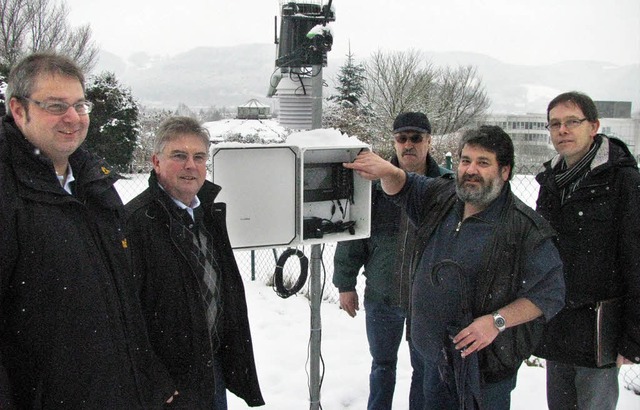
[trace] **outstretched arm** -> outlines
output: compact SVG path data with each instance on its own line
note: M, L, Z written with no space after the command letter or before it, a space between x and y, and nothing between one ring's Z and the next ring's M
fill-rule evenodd
M406 182L406 173L402 170L379 156L369 151L360 153L352 163L343 163L344 167L355 170L361 176L366 179L371 180L380 179L382 188L387 195L395 195L402 189Z

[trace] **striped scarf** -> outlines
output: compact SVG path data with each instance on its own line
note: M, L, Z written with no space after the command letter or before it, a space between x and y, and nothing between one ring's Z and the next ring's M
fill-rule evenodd
M560 162L555 177L555 181L557 185L562 191L561 199L563 204L567 197L577 189L580 183L588 174L590 170L590 165L602 143L602 138L598 135L594 140L594 142L588 152L575 164L569 169L564 158Z
M185 210L178 210L182 224L183 234L185 238L190 238L189 242L190 260L191 265L195 267L195 272L202 299L204 309L208 328L214 348L219 346L218 323L222 308L220 301L220 284L221 278L220 274L221 270L215 256L213 238L211 234L202 223L201 210L197 208L194 213L196 221L194 222Z

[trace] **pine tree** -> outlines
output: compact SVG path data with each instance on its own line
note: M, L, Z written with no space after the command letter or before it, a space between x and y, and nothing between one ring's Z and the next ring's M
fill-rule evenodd
M365 68L361 63L355 64L354 54L349 50L345 64L341 67L337 79L340 84L335 87L339 94L329 97L329 100L334 101L343 106L356 108L361 106L361 99L364 94L365 74Z
M122 86L116 78L114 73L104 72L99 75L90 79L86 92L87 99L95 104L90 115L91 119L88 134L85 143L88 149L107 160L114 168L121 172L128 172L136 144L137 136L140 128L139 121L139 111L138 106L129 89Z
M365 93L365 84L366 80L364 67L361 63L356 63L353 53L349 51L345 64L341 67L337 76L337 81L338 85L335 87L338 94L328 97L323 112L323 128L335 128L348 135L357 137L361 140L368 143L372 144L370 128L371 118L369 105L362 100Z

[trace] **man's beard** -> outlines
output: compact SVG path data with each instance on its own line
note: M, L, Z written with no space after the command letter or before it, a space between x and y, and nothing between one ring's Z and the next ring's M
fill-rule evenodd
M499 196L504 184L502 180L498 178L493 179L486 183L482 177L478 175L471 176L467 175L463 176L461 181L456 173L456 191L458 196L463 202L472 204L476 206L486 207ZM480 183L480 185L469 185L465 186L464 183L469 180Z

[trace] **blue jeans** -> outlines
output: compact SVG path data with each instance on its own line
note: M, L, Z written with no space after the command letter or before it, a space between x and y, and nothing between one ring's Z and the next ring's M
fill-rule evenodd
M591 410L614 410L617 404L619 393L618 375L619 371L618 367L604 368L588 368L547 360L547 402L550 410L570 409Z
M399 307L391 307L383 303L364 300L367 335L372 362L370 377L370 389L367 410L391 410L396 381L396 375L397 355L399 347L404 335L404 327L407 313ZM410 393L410 410L422 410L424 406L424 398L422 392L423 365L421 357L409 342L411 364L413 369Z
M516 386L517 378L517 373L508 378L495 383L489 383L481 385L481 392L483 407L484 409L499 410L509 410L511 401L511 393Z
M214 403L213 410L227 410L226 384L224 378L223 371L218 359L216 357L214 360L215 392L214 397Z

